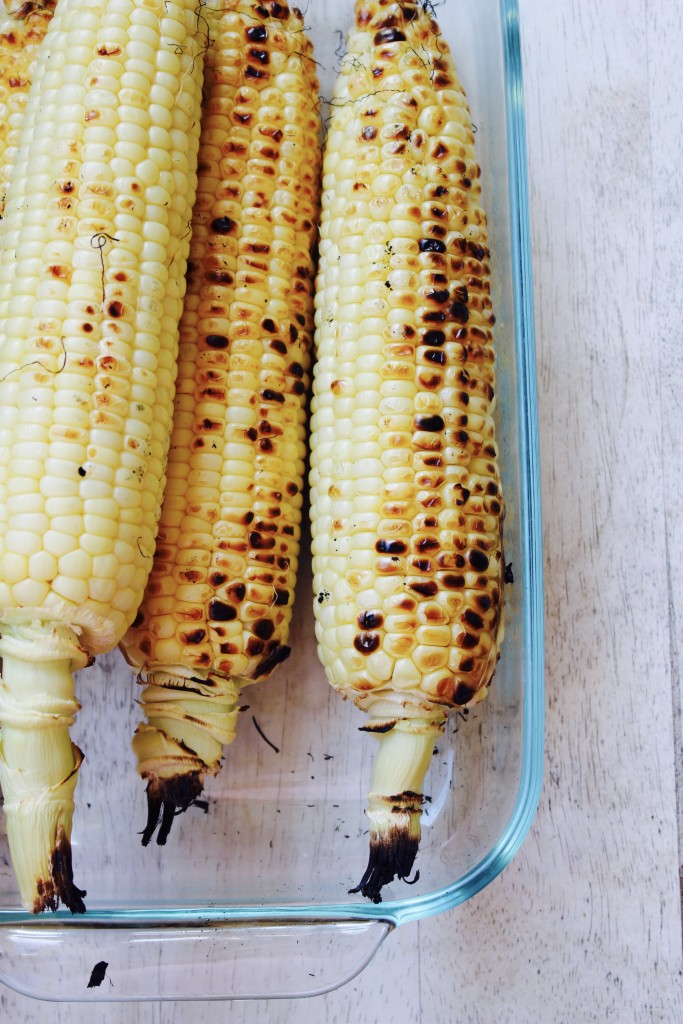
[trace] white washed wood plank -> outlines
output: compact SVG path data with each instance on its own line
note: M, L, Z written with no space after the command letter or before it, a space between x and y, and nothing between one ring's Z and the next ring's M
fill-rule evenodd
M673 719L678 802L679 860L682 895L683 891L683 680L681 672L683 657L683 504L681 498L680 475L683 464L683 308L683 216L681 209L681 189L678 172L683 154L680 135L671 111L680 111L683 76L679 61L683 40L683 19L678 5L652 5L648 22L648 63L650 68L651 144L652 177L656 196L655 219L656 246L653 297L660 357L658 378L661 388L661 418L667 558L668 571L666 581L671 619L671 654L673 693Z

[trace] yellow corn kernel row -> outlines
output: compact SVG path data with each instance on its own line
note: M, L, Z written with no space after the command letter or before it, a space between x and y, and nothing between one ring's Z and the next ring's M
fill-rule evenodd
M0 630L2 743L0 769L10 848L24 904L34 911L64 905L82 911L82 893L73 883L69 842L74 790L81 754L69 741L68 729L77 710L71 671L118 643L137 611L152 562L171 425L178 339L196 176L204 39L194 0L60 0L38 53L0 228Z
M320 656L331 684L371 716L367 727L381 742L368 807L371 829L371 863L358 889L376 901L385 883L409 874L417 850L423 778L448 709L482 699L494 669L502 636L503 580L502 503L494 423L494 351L488 239L470 114L447 44L425 6L413 1L358 0L334 97L324 158L320 260L316 302L316 350L311 445L311 508L316 627Z
M164 843L177 807L183 809L201 792L204 775L218 772L223 746L234 738L241 686L266 677L289 653L288 640L299 551L305 449L305 409L313 325L313 247L317 232L320 153L316 69L300 13L275 0L249 3L231 0L202 10L210 26L199 162L199 179L185 305L181 326L178 382L166 488L154 563L142 606L121 648L147 684L140 701L148 722L139 726L133 741L140 773L147 781L149 816L142 843L148 843L164 810L156 842Z
M38 46L42 41L55 8L56 0L44 0L44 3L25 3L11 6L8 11L6 3L0 3L0 219L3 214L10 171L18 143L27 96Z

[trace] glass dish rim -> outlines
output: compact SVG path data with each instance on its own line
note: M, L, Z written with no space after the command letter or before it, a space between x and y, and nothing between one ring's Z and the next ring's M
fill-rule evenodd
M535 817L542 787L544 751L544 630L539 439L536 392L535 340L526 141L518 0L498 0L501 20L506 111L515 350L518 369L516 383L520 415L518 431L522 538L522 608L528 641L524 653L523 745L519 789L511 815L497 842L482 859L454 883L420 897L408 897L385 904L355 903L310 905L253 905L92 910L83 919L61 909L52 915L37 917L24 910L0 910L0 926L28 926L34 928L74 927L141 928L153 925L183 928L203 928L233 924L291 924L333 920L341 923L377 920L393 926L444 912L470 899L500 874L519 850Z

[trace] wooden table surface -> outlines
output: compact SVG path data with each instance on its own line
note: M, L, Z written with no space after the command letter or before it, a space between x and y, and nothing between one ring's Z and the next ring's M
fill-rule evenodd
M683 506L678 491L683 451L683 292L681 144L683 18L678 0L563 0L520 0L530 169L544 514L547 719L545 782L537 818L519 855L489 887L454 911L397 929L358 978L328 995L299 1001L79 1005L36 1002L3 988L0 994L0 1020L15 1024L109 1022L180 1024L189 1012L194 1024L315 1021L375 1024L377 1020L455 1022L671 1022L683 1020L681 898L681 657L683 653Z

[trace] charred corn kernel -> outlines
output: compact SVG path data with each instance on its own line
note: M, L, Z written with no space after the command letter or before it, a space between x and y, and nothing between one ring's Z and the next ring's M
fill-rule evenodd
M37 56L12 166L0 232L0 715L2 730L0 773L11 854L24 906L35 912L63 903L74 912L84 911L83 892L72 882L70 837L74 790L82 754L68 739L77 708L71 672L116 645L134 617L151 567L171 428L178 337L196 172L202 80L203 24L193 0L87 0L60 0ZM25 4L31 11L25 25L41 26L53 5ZM153 97L167 112L153 131L149 109ZM159 169L151 189L148 161Z
M470 114L445 40L425 5L410 0L399 5L388 0L356 0L356 26L351 30L337 83L324 156L320 257L316 297L316 353L311 430L311 508L313 565L319 653L331 684L370 715L366 727L379 742L367 812L371 823L370 862L357 891L378 902L383 885L410 874L419 843L422 788L435 738L443 729L448 708L470 704L484 696L496 663L502 635L503 588L502 503L494 428L494 349L488 241Z
M140 700L148 721L137 728L133 743L141 776L147 779L148 820L142 841L147 845L161 820L156 842L164 844L176 810L186 808L201 792L204 775L218 772L223 747L234 739L241 686L266 677L289 653L288 638L299 552L305 448L305 409L313 326L313 246L317 232L320 156L315 67L300 13L274 0L251 3L231 0L202 9L213 39L206 55L206 82L188 286L181 328L177 393L166 488L154 565L139 613L121 648L147 684Z
M0 219L3 215L7 189L10 173L19 140L29 88L33 75L37 50L43 39L55 8L56 0L45 0L35 3L8 3L4 0L0 5Z

